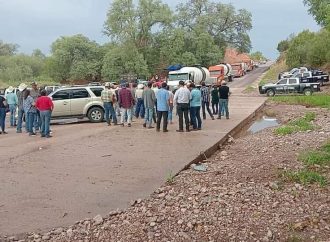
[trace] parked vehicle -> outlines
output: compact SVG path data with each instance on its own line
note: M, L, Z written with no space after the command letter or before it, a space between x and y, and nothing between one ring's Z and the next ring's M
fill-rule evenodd
M320 83L301 83L299 79L300 78L283 78L276 83L272 83L263 85L264 86L259 86L259 93L262 94L267 94L267 96L273 96L277 94L283 94L298 93L305 94L306 96L310 95L314 92L319 92L320 90Z
M235 77L241 77L245 75L245 71L244 68L245 68L243 63L233 63L232 65L231 63L232 69L232 75Z
M232 76L232 68L230 64L218 64L220 65L210 66L209 68L210 76L213 80L213 83L217 85L220 85L223 80L228 80L230 83L233 79Z
M52 98L54 105L54 109L52 113L52 119L77 118L82 118L86 117L92 122L102 122L104 117L104 110L103 103L101 100L101 93L105 87L103 86L81 86L77 87L71 87L61 88L56 90L48 96Z
M300 79L300 82L307 83L312 83L317 82L321 84L321 87L324 83L325 82L329 82L329 75L327 75L321 71L307 71L309 72L298 73L295 75L293 76Z
M45 91L46 89L47 95L48 95L58 89L62 87L58 85L53 85L55 86L45 86Z
M204 67L196 66L192 67L184 67L179 70L175 71L170 71L168 77L167 83L172 89L176 89L179 85L179 81L184 81L185 83L192 82L196 84L197 85L201 85L202 82L204 82L208 85L212 85L212 79L210 78L210 74L209 70Z
M279 74L278 79L287 78L293 77L294 76L299 73L307 72L308 70L308 68L306 67L301 67L297 68L294 68L288 72L283 72Z

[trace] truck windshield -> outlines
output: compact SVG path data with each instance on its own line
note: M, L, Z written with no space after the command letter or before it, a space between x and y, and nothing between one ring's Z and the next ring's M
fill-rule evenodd
M190 79L188 77L188 73L178 73L176 74L169 74L168 82L169 81L175 81L186 80Z
M214 71L210 71L210 75L213 76L220 76L221 75L221 71L219 70L212 70Z

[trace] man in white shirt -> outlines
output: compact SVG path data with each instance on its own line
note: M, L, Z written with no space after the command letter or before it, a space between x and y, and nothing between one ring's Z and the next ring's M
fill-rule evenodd
M179 84L179 88L175 93L174 98L174 102L177 106L177 111L179 118L179 130L178 128L177 132L183 132L183 115L185 119L186 128L186 131L189 132L189 115L188 115L190 104L189 106L190 97L190 93L189 89L184 86L184 81L180 81Z

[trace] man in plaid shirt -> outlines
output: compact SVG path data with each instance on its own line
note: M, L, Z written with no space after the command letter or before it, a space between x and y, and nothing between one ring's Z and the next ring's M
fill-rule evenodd
M205 105L209 114L213 121L214 119L214 117L211 111L209 106L210 104L210 91L208 87L206 86L205 82L202 82L202 86L200 92L201 90L202 102L202 107L203 117L204 121L206 118Z
M114 108L114 104L116 101L116 95L114 89L113 90L114 86L112 84L107 82L105 85L105 89L101 92L101 100L103 101L103 105L105 110L105 118L108 125L109 127L111 124L110 116L111 114L112 118L114 125L117 125L117 119L116 114Z

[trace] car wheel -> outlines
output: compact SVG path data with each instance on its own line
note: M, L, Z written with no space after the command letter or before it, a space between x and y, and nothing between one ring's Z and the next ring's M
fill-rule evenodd
M94 123L98 122L102 122L104 117L104 112L102 108L98 107L93 107L91 108L90 108L87 115L89 120Z
M272 89L268 89L270 90L267 90L266 94L267 92L267 96L271 97L275 96L275 91Z
M309 96L313 95L312 94L312 90L309 88L305 88L304 91L304 95Z

